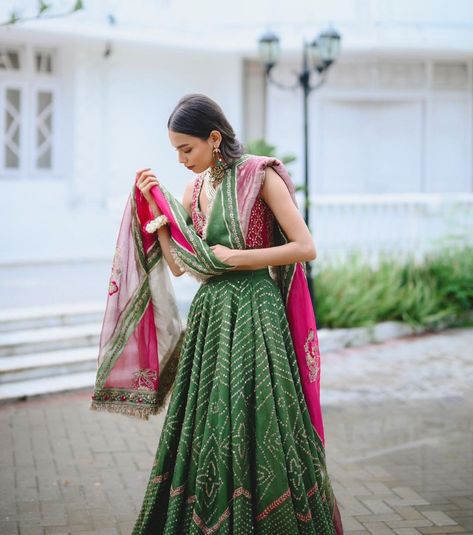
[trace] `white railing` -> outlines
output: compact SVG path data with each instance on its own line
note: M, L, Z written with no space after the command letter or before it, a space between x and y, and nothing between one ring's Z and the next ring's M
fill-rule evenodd
M421 258L426 252L444 247L446 243L473 243L473 194L417 194L375 195L322 195L312 199L310 224L319 258L344 256L352 250L358 250L370 257L376 257L382 252L401 254L412 253Z

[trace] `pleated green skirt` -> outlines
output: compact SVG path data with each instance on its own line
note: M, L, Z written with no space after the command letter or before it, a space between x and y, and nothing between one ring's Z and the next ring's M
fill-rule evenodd
M144 500L131 535L233 534L238 535L261 534L282 535L335 533L332 517L333 494L326 468L324 449L312 426L301 386L296 358L280 291L266 269L251 271L233 271L211 278L200 286L191 304L175 382Z

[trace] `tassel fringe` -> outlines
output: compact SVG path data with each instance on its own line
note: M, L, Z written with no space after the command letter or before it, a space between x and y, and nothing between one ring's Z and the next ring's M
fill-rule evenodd
M144 420L148 420L149 416L155 414L159 414L164 410L165 406L157 407L139 407L121 404L122 405L110 404L106 404L99 402L91 401L89 407L90 410L114 413L123 414L127 416L134 417Z
M185 272L191 276L199 282L204 282L211 276L201 274L193 270L187 265L183 262L179 256L174 243L171 241L169 242L171 255L176 264Z

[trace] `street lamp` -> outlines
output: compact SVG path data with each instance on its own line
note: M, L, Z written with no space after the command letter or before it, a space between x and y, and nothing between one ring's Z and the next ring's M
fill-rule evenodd
M325 83L328 70L339 56L341 36L332 26L331 27L321 33L311 42L303 41L302 60L303 65L296 82L292 85L281 84L272 78L272 70L279 60L280 54L280 39L273 31L267 31L261 36L258 42L258 46L260 59L265 68L266 77L270 83L282 89L293 90L300 86L303 90L303 115L304 155L304 217L306 224L309 228L309 167L308 144L308 97L311 91L318 89ZM306 267L307 280L313 305L315 305L315 300L313 290L311 270L311 263L307 262ZM319 79L315 85L310 85L311 71L317 71Z

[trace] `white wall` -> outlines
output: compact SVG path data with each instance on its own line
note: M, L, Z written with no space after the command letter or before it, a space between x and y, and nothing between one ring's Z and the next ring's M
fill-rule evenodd
M358 194L464 192L473 193L473 66L471 61L453 56L448 58L400 56L385 58L374 55L342 60L329 71L327 84L309 96L309 147L311 191L316 194ZM280 153L291 152L297 156L297 162L293 165L295 181L303 181L302 90L288 92L269 84L267 98L267 139L277 146ZM301 68L294 62L283 62L272 72L275 79L288 83L295 78L293 72Z
M173 51L162 48L148 49L121 46L116 48L110 61L107 84L107 119L106 134L108 153L105 193L108 198L128 191L134 178L136 169L140 167L152 167L166 186L170 187L174 193L180 197L186 184L193 176L177 159L177 153L171 145L168 137L167 122L169 116L180 97L187 93L198 92L205 93L220 104L239 136L241 129L241 84L240 61L237 56Z
M132 186L136 169L143 166L151 166L166 185L180 198L187 182L193 175L177 162L176 154L168 139L166 123L169 115L181 95L191 92L202 92L219 101L238 134L241 128L241 84L240 61L237 56L216 54L211 57L206 53L181 53L160 48L115 45L111 58L103 59L104 43L61 43L62 70L59 134L56 150L60 153L61 164L56 176L45 178L16 177L0 179L0 263L111 258L125 199Z
M25 176L0 180L0 262L92 258L110 259L124 197L128 194L137 166L151 166L178 197L191 176L178 162L167 138L166 121L176 101L185 93L199 91L215 98L223 107L239 135L243 136L245 111L242 107L241 56L256 58L256 39L268 24L280 33L287 57L275 75L289 81L292 69L297 69L302 34L311 38L331 20L343 35L342 58L330 74L329 84L311 97L311 167L314 179L313 193L370 192L472 192L472 99L473 3L469 0L412 0L406 3L389 0L350 0L242 1L236 11L233 4L216 5L209 0L197 4L184 0L141 0L137 2L91 0L89 10L69 18L28 23L10 30L0 29L0 41L58 46L61 52L62 84L59 92L60 110L57 146L59 166L56 175L41 179ZM283 152L294 152L299 159L293 167L295 181L302 181L302 99L299 90L289 94L270 87L265 113L267 138ZM462 68L442 69L442 61L467 62L466 87ZM102 55L107 37L112 39L113 55L105 60ZM111 30L104 16L111 11L119 23ZM400 65L400 71L385 69L387 63ZM164 43L179 40L180 51ZM251 133L259 130L245 117ZM9 9L2 4L0 14L4 19ZM425 65L421 76L415 64ZM439 82L435 87L430 84L436 75ZM382 85L375 88L373 75Z

